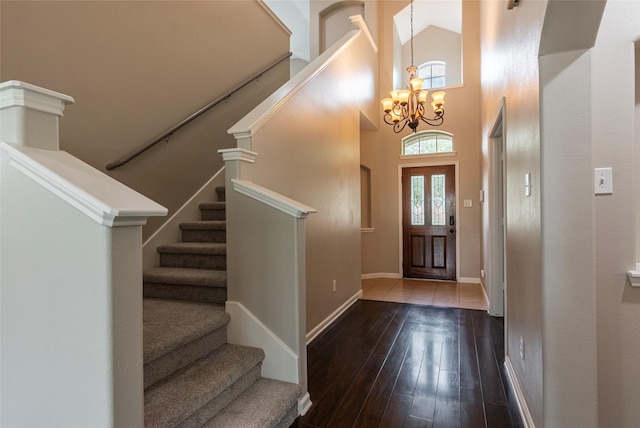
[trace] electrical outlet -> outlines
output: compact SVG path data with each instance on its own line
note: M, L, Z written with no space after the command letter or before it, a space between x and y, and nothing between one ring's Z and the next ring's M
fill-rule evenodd
M525 358L525 342L523 336L521 336L520 339L520 356L523 361Z
M333 292L335 293L337 289L337 282L334 278L332 286L333 288Z

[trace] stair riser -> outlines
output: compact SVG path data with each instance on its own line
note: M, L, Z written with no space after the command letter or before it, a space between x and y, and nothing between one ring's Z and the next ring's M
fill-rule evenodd
M222 304L226 303L227 297L226 287L209 287L193 285L184 285L168 284L145 282L143 289L143 295L147 298L157 298L209 303Z
M201 209L201 220L206 221L226 221L226 209Z
M225 390L221 392L212 400L176 427L183 428L200 428L226 406L260 378L262 364L260 363L246 373L239 379Z
M223 186L216 188L217 201L222 202L223 202L226 200L225 196L225 187Z
M205 242L226 243L226 231L222 230L205 230L184 229L182 232L182 242Z
M189 364L207 355L226 343L227 339L227 324L212 332L189 343L144 365L144 387L147 388L162 379L185 367Z
M289 428L295 421L299 414L298 413L298 408L297 401L294 406L291 408L289 410L278 425L277 424L275 428Z
M177 254L169 253L160 253L160 266L165 267L194 268L203 269L226 270L226 255L193 254L187 254L181 253Z

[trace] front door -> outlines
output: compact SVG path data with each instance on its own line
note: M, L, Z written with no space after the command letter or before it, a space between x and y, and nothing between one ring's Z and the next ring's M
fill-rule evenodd
M403 234L403 277L450 280L456 280L456 225L455 165L450 165L404 168L402 172Z

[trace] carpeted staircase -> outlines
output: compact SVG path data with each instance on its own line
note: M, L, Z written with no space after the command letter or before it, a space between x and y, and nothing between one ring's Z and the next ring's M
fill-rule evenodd
M144 423L147 428L163 427L288 428L297 416L297 403L302 394L302 386L260 377L264 353L261 349L228 344L226 330L230 316L223 310L226 299L226 233L224 188L217 188L218 202L201 204L201 220L181 224L182 242L158 247L161 266L144 271Z

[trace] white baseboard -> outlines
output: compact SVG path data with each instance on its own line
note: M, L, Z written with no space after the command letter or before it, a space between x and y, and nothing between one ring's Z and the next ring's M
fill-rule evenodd
M363 293L361 289L359 291L345 302L337 309L324 320L311 330L307 333L306 338L307 346L332 323L343 313L361 297Z
M361 279L370 279L383 278L387 278L398 279L403 277L400 273L370 273L368 274L363 274L361 275Z
M270 378L300 384L299 356L246 308L240 302L232 301L227 301L225 307L226 312L230 314L231 320L227 328L228 342L234 344L262 348L266 354L262 367L262 376Z
M457 281L457 282L462 283L481 284L481 282L480 278L464 277L459 277Z
M305 415L310 408L311 408L312 404L309 393L307 392L306 391L305 395L298 400L298 412L300 416L301 416Z
M509 356L506 356L504 363L510 385L515 393L516 403L525 428L535 428L535 426L530 412L527 405L525 398L510 360Z
M481 285L483 294L485 301L487 309L488 308L490 307L490 302L488 296L486 292L486 290L484 282L481 282Z

